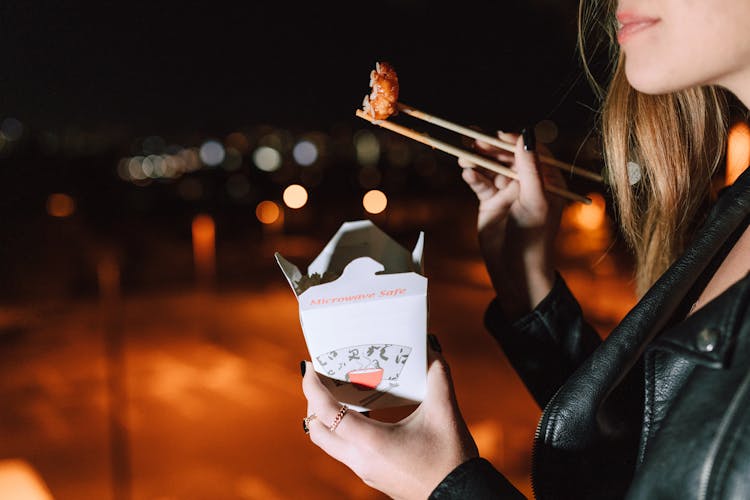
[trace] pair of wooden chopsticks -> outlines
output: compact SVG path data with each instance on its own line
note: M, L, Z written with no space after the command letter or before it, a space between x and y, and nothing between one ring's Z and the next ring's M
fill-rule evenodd
M377 125L459 158L464 158L484 168L513 179L518 179L517 173L501 164L478 154L466 151L417 131L386 120L374 120L360 109L356 109L356 116ZM509 152L515 152L515 145L507 143L496 138L431 115L412 107L398 102L396 107L402 112L411 116L474 139L482 141ZM543 163L551 165L564 170L572 174L576 174L603 183L603 178L597 174L540 154L540 159ZM552 185L548 185L544 188L549 192L574 201L590 204L591 199Z

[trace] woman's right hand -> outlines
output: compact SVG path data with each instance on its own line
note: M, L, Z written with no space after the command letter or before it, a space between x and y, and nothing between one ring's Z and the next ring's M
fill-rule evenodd
M493 157L519 174L517 181L478 167L466 160L459 158L459 165L464 166L463 178L475 193L479 201L478 220L479 244L493 285L507 315L513 320L534 308L550 291L554 282L553 243L559 225L563 203L559 197L548 197L544 189L544 183L565 187L562 175L554 168L540 165L532 144L531 150L525 150L523 138L517 134L499 132L497 137L506 142L515 143L515 153L507 152L480 141L475 142L475 148L484 155Z

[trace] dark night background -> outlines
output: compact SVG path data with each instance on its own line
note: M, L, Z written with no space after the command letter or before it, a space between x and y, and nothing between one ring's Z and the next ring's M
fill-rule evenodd
M377 166L383 174L379 185L395 208L399 200L455 198L459 206L471 211L474 202L451 157L378 130L353 116L368 88L368 75L376 60L389 60L399 72L401 101L462 124L513 131L552 119L560 133L549 146L557 156L597 169L601 166L584 142L593 125L595 102L580 68L575 45L577 3L546 0L436 2L391 0L379 2L3 2L0 6L0 44L2 52L0 79L0 121L11 118L23 124L23 135L0 148L0 226L5 234L0 251L0 278L7 284L1 293L10 299L50 285L47 275L60 269L82 268L68 289L85 293L91 285L91 248L115 247L124 263L142 262L161 242L189 243L190 217L202 211L217 218L218 242L257 241L263 232L253 210L262 199L279 200L285 186L295 181L306 185L311 198L304 213L287 216L285 232L326 237L344 220L362 218L360 187L351 143L358 130L368 130L381 139L383 146L405 144L421 170L392 168L385 154ZM238 172L204 168L175 179L158 179L134 184L117 177L117 165L124 158L146 153L143 141L154 136L163 144L197 148L208 139L222 140L237 130L249 140ZM295 140L315 132L328 144L326 155L306 174L289 158ZM252 150L269 132L281 137L282 169L270 175L253 167ZM71 195L77 204L74 215L64 220L52 220L45 212L45 199L57 192ZM457 138L399 116L396 121L457 142ZM239 180L248 191L241 197L227 195L228 184ZM199 184L199 195L184 197L184 180ZM131 272L123 274L124 286L148 283ZM600 189L573 179L573 190ZM70 256L49 257L50 247ZM436 216L429 223L446 224Z

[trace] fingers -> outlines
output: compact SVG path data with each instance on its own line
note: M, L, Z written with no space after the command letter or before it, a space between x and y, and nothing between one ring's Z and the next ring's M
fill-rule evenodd
M353 450L354 443L361 441L371 433L377 422L366 418L354 410L350 410L341 418L340 422L334 431L329 430L342 406L325 386L313 368L311 363L306 363L306 368L302 384L304 394L308 402L307 415L315 414L316 418L312 419L308 425L311 440L328 454L342 462L348 462Z

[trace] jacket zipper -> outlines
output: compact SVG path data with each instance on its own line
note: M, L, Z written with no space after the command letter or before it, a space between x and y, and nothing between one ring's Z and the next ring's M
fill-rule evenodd
M547 497L546 490L540 490L540 485L537 484L538 478L538 459L541 452L541 448L543 444L542 435L546 429L552 412L552 404L560 391L561 387L556 390L556 391L545 407L540 418L535 431L532 449L532 465L530 477L533 496L538 500Z

